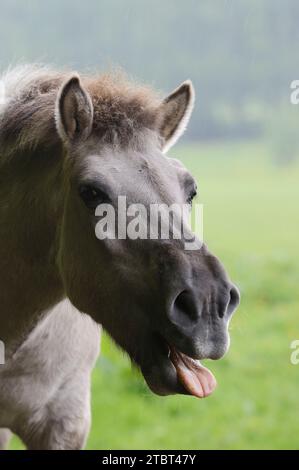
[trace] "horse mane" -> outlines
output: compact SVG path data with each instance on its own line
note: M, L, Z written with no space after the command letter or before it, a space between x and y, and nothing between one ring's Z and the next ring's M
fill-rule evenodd
M0 96L0 154L10 155L22 150L33 149L39 146L46 146L57 145L59 138L55 123L55 104L59 88L73 73L68 71L56 71L47 67L42 67L34 65L25 65L10 69L0 77L0 83L3 97ZM126 77L123 72L114 72L109 74L97 75L81 75L82 84L90 93L94 107L94 114L93 129L106 143L117 143L126 146L136 131L143 128L154 129L157 121L157 109L160 102L160 96L149 87L137 85Z

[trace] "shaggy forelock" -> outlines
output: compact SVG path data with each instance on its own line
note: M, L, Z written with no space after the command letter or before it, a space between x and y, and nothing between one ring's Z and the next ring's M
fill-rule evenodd
M44 67L32 66L27 66L10 69L1 77L2 87L5 92L5 99L0 108L0 139L1 151L7 154L15 153L18 149L32 148L42 145L48 146L57 143L59 139L55 124L55 104L59 88L67 78L71 76L71 72L59 72ZM93 133L106 143L117 143L122 146L127 146L137 131L144 129L154 129L157 121L157 113L160 97L148 87L140 86L127 79L123 73L118 72L104 75L92 76L81 76L82 83L91 95L94 107Z
M159 96L148 87L138 85L128 80L124 74L119 72L114 74L98 76L97 78L87 79L87 88L92 97L94 108L94 115L93 128L96 134L100 135L107 143L112 143L116 140L123 146L127 145L133 137L136 132L145 129L154 129L157 121L157 112L160 101Z

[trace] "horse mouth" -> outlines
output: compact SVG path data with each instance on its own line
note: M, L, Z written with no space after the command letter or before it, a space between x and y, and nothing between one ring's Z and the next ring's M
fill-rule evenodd
M155 344L155 353L152 357L151 361L141 368L144 377L150 389L156 394L162 396L174 394L181 394L190 395L199 398L203 398L207 397L213 393L217 385L216 379L210 370L202 365L200 361L189 356L182 352L176 347L165 341L161 336L157 336Z
M170 355L169 357L176 371L179 382L189 394L198 398L205 398L212 394L217 385L216 379L210 370L202 365L199 360L196 360L179 351L174 347L170 345Z

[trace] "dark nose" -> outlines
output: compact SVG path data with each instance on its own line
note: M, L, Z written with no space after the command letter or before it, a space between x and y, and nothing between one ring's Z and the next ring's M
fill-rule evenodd
M219 298L211 296L209 304L203 300L191 290L184 290L177 295L170 309L169 316L170 321L176 325L184 329L187 328L198 321L200 317L209 315L226 320L231 316L239 304L240 300L240 295L238 290L232 283L228 288L225 294L222 294Z
M231 316L234 312L238 306L240 302L240 295L239 291L235 285L232 285L230 289L229 296L229 300L227 304L226 309L224 312L224 316Z

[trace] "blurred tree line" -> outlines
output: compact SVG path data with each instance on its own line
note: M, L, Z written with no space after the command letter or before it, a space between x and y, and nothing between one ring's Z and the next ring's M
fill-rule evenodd
M290 92L289 83L299 77L299 0L184 0L85 0L53 0L49 1L31 0L0 0L0 69L5 68L8 64L23 61L41 61L83 69L103 69L116 64L121 66L130 74L167 92L187 78L193 79L197 93L197 106L188 134L189 138L249 138L259 136L271 127L271 117L279 113L281 103L288 104Z

